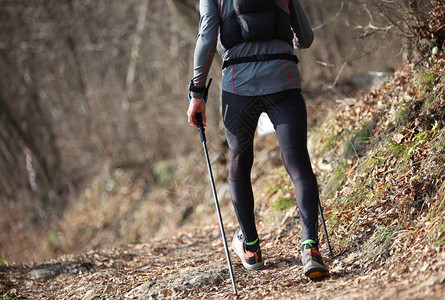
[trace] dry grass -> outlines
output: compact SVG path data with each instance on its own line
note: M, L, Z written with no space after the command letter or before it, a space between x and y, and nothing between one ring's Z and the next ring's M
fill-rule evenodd
M347 244L355 243L362 244L369 239L365 247L372 258L383 262L392 254L398 253L398 259L410 257L424 246L439 252L443 247L443 225L445 218L443 203L443 187L445 179L445 125L443 113L445 83L440 74L444 73L445 63L444 58L433 58L433 63L425 61L422 66L411 64L398 71L390 80L374 89L362 98L350 103L342 102L337 111L328 118L327 126L322 124L318 134L313 137L312 148L316 162L324 162L324 164L316 164L316 169L323 179L321 183L325 204L328 208L326 213L333 235ZM356 144L359 137L361 147L354 147L355 151L342 151L343 145ZM336 143L330 146L333 128L337 128L335 132ZM372 131L368 127L369 122L373 122Z

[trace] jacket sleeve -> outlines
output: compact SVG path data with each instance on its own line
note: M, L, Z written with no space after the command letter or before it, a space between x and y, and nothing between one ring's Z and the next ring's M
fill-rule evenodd
M201 16L199 26L199 31L194 54L194 70L192 82L195 87L202 87L206 85L208 75L214 56L218 37L219 13L217 4L215 0L200 0L200 14ZM203 93L194 92L192 97L201 98L203 97Z
M297 39L296 45L295 46L300 49L303 48L309 48L311 45L314 38L314 35L305 13L299 1L300 0L290 0L289 5L291 21L291 25Z

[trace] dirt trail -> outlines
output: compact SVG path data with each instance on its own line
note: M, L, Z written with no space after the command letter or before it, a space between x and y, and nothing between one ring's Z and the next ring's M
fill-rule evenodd
M1 283L6 289L7 295L22 299L94 299L203 298L236 298L232 294L230 281L219 231L217 225L200 225L187 234L182 234L176 237L101 251L92 251L82 254L65 256L41 264L27 265L8 265L1 268ZM331 277L321 281L308 281L302 274L298 243L294 237L298 236L300 229L298 225L281 227L267 226L273 230L268 231L264 224L260 224L260 230L263 234L262 249L266 264L264 270L253 272L245 270L236 256L231 252L236 280L240 299L395 299L443 299L445 292L445 253L432 256L424 255L401 261L396 257L387 259L380 264L367 258L358 247L347 249L339 248L338 243L333 241L334 257L328 256L326 247L322 246L321 251L331 271ZM227 224L227 237L231 237L235 229L234 224Z
M330 277L321 281L309 281L303 275L299 251L301 230L297 209L287 207L273 218L272 209L278 199L293 199L291 183L283 167L278 168L278 150L267 140L263 142L267 147L257 153L253 179L257 202L257 220L265 268L254 272L245 270L237 257L231 252L239 297L233 296L216 215L209 210L180 229L175 235L141 244L135 244L107 250L97 250L75 255L68 255L42 263L23 265L10 263L0 264L0 294L4 299L132 299L166 298L181 299L218 299L222 298L259 299L445 299L445 250L443 246L444 203L443 160L444 117L443 112L445 83L440 75L445 68L445 55L436 64L416 75L417 66L408 66L401 70L387 83L366 96L354 110L345 108L333 119L341 124L345 118L356 124L362 124L362 116L375 115L375 107L387 114L374 130L377 136L393 134L399 149L412 148L408 160L400 158L380 162L386 168L363 174L358 156L345 171L352 180L346 182L335 199L322 199L328 221L334 255L329 257L324 236L320 234L321 252L331 273ZM382 190L380 195L369 194L370 199L341 207L343 197L347 198L355 186L355 178L360 176L373 179ZM223 217L229 242L236 229L236 218L229 201L222 201ZM398 127L391 125L390 116L405 107L405 121ZM423 74L433 74L435 85L418 85ZM393 172L392 166L405 162L409 172ZM358 197L370 188L366 187L353 195ZM430 177L434 170L435 178L435 187ZM339 139L338 131L334 141ZM393 188L387 188L391 181Z

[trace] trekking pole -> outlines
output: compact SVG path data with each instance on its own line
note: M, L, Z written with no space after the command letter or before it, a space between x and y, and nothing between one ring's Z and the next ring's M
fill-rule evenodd
M209 157L206 144L206 137L204 132L205 130L203 125L201 113L197 113L196 118L198 125L198 130L200 134L203 147L206 159L209 176L210 181L214 198L219 221L220 228L226 255L228 268L230 273L234 294L238 295L235 283L235 280L231 263L231 261L227 244L224 228L221 214L218 200L215 185L212 171ZM210 79L208 84L204 92L204 98L206 99L208 92L212 79Z
M325 234L328 247L330 256L332 256L332 250L331 248L329 239L326 226L325 221L323 214L322 208L319 200L318 204L318 208L320 215Z

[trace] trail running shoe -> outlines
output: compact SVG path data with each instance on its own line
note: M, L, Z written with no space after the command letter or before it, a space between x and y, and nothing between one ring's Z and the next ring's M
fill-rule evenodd
M250 270L257 270L262 269L264 265L264 261L262 260L261 251L258 244L258 248L255 252L247 251L246 246L243 235L241 229L238 229L236 232L232 241L232 247L235 252L240 258L244 267Z
M325 266L321 255L318 250L318 244L314 241L308 242L310 241L304 241L302 248L302 261L304 268L304 275L311 279L321 279L329 274L329 270Z

